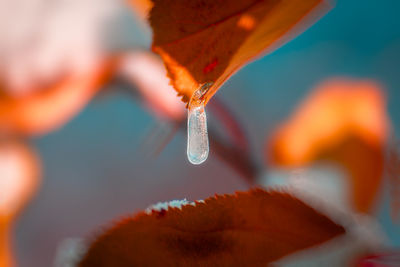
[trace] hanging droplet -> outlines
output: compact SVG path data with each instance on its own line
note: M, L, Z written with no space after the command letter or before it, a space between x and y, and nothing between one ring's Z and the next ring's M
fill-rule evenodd
M208 90L212 83L206 83L193 93L192 97L189 103L188 113L187 134L187 156L189 161L193 164L200 164L204 162L207 158L209 153L209 146L207 124L206 114L204 106L204 101L203 97Z
M204 105L192 108L189 108L188 115L188 123L187 127L188 135L187 152L188 160L193 164L201 164L207 159L209 151L209 143L208 138L207 125L206 114L204 109Z

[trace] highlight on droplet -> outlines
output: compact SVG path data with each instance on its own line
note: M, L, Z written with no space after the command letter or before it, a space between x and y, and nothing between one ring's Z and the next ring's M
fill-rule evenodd
M189 103L188 113L187 132L187 156L190 163L197 165L203 163L207 159L209 152L209 145L206 114L204 104L203 97L208 90L212 83L206 83L193 93L192 97Z

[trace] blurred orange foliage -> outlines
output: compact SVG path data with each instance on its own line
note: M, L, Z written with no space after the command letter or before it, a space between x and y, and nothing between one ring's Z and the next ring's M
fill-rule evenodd
M131 218L124 219L98 237L92 244L81 262L80 266L263 266L286 255L302 249L317 245L344 233L345 229L297 199L286 193L274 191L269 192L259 189L248 192L218 196L177 208L162 209L158 211L153 210L150 214L142 212Z
M153 4L152 4L151 0L129 0L131 6L134 10L143 20L146 19L151 9Z
M8 133L27 135L36 134L42 134L55 129L61 126L83 108L91 99L94 95L112 75L118 58L114 58L105 61L95 69L79 75L69 76L67 75L58 81L51 84L45 88L41 88L26 96L18 97L9 95L0 87L0 131Z
M38 159L34 152L25 145L15 141L8 142L2 141L0 144L0 186L1 190L0 205L0 267L13 266L14 264L11 249L12 242L11 237L12 226L15 219L24 206L36 191L39 183L40 174Z
M303 29L330 7L324 0L245 0L241 1L231 0L199 0L187 1L153 0L154 5L150 13L150 21L153 31L153 51L161 55L167 68L169 76L174 87L183 98L183 102L188 102L192 94L201 84L212 82L214 83L205 96L206 103L229 77L242 66L261 54L271 50L283 42L283 37L288 37L290 33L296 33ZM299 25L299 21L303 21L307 16L307 24ZM311 12L314 16L309 16Z
M303 166L317 160L325 160L337 162L347 170L352 179L353 197L354 207L361 212L366 212L370 211L383 176L384 148L390 123L387 115L385 98L380 85L372 81L357 81L344 79L328 80L318 86L315 90L300 106L289 120L280 126L268 143L266 153L271 163L279 165L292 167Z

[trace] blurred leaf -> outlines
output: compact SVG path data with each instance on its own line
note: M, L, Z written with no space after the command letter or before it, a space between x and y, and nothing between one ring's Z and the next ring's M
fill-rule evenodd
M305 28L306 24L298 25L309 13L313 12L314 16L308 16L307 25L330 6L322 0L244 0L240 1L230 0L154 0L154 5L150 13L150 21L153 31L153 50L160 54L166 65L170 79L174 87L183 98L183 102L188 102L194 90L204 83L213 82L213 85L205 96L206 103L223 83L236 71L246 63L265 52L270 51L283 42L282 38L292 37L288 33L296 33Z
M99 89L106 83L113 73L117 59L116 57L103 62L96 69L77 75L66 76L59 80L39 90L35 90L27 96L17 97L6 94L0 87L0 131L16 134L28 135L41 134L51 131L61 126L82 109L92 98Z
M354 265L356 267L389 267L400 266L400 252L397 250L391 250L383 252L381 250L379 253L367 255L357 260Z
M11 266L12 262L13 262L11 249L10 245L11 241L10 234L10 226L8 221L3 218L0 217L0 266L2 267L6 267Z
M31 197L36 190L40 179L40 164L37 155L33 150L23 143L12 140L0 140L0 187L1 191L0 204L0 217L6 217L10 219L14 218L24 205Z
M130 5L131 5L134 10L140 17L140 18L144 20L147 17L150 10L152 6L152 4L151 0L129 0Z
M178 208L168 208L168 210L152 211L151 215L142 212L131 218L124 219L98 237L91 245L80 266L263 266L286 255L302 249L317 245L344 233L345 229L297 199L286 193L274 191L269 192L259 189L248 192L214 197Z
M351 178L352 201L355 209L361 212L370 212L383 177L384 151L388 129L390 124L386 110L386 104L384 95L379 84L369 80L361 81L346 79L333 79L322 83L314 91L298 108L292 116L285 123L280 126L269 140L266 149L266 155L270 163L283 166L295 167L304 166L316 161L323 160L337 163L345 168Z
M133 51L129 53L125 53L121 60L120 74L129 81L133 88L139 92L144 104L148 110L161 120L176 121L181 121L186 115L185 105L180 101L169 82L169 80L166 76L166 71L160 58L152 52L144 51Z
M5 140L0 140L0 266L13 266L13 260L11 246L11 233L16 217L31 198L36 191L40 180L40 168L37 156L34 151L21 142Z

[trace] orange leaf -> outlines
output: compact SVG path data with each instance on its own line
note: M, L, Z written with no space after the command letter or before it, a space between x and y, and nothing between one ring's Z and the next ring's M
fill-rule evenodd
M150 214L142 212L133 217L123 220L97 238L91 245L80 266L263 266L286 255L324 242L344 233L344 228L338 225L297 199L286 193L274 191L268 192L260 189L256 189L249 192L218 196L191 204L186 205L181 208L168 208L168 210L154 211Z
M117 58L112 58L101 63L99 67L95 69L79 75L69 76L65 77L57 82L53 83L47 88L42 88L29 95L21 97L15 97L8 95L0 89L0 130L8 132L27 135L34 134L42 134L59 127L65 123L85 106L106 81L110 78L116 65Z
M13 266L12 252L10 247L11 241L11 232L15 218L35 192L40 181L40 169L37 157L35 153L25 145L15 141L3 141L0 142L0 266Z
M147 16L152 6L152 4L151 0L129 0L129 2L131 6L134 10L140 17L142 19L146 19Z
M372 81L355 81L347 79L334 79L325 82L318 86L315 90L304 102L287 122L280 126L269 141L267 148L267 156L273 164L295 167L302 166L318 160L326 160L338 163L346 169L352 178L351 182L352 186L354 208L361 212L369 212L379 188L383 173L384 149L389 123L384 96L379 85Z
M213 83L204 97L205 104L224 82L236 71L245 64L261 54L271 50L283 42L282 38L286 36L295 29L299 30L299 22L312 12L319 15L316 11L325 10L330 6L322 0L193 0L189 1L165 0L153 0L154 6L150 13L150 22L153 29L153 50L160 54L165 63L174 88L183 96L183 101L188 102L193 92L201 85L209 82ZM314 21L315 16L311 16Z

